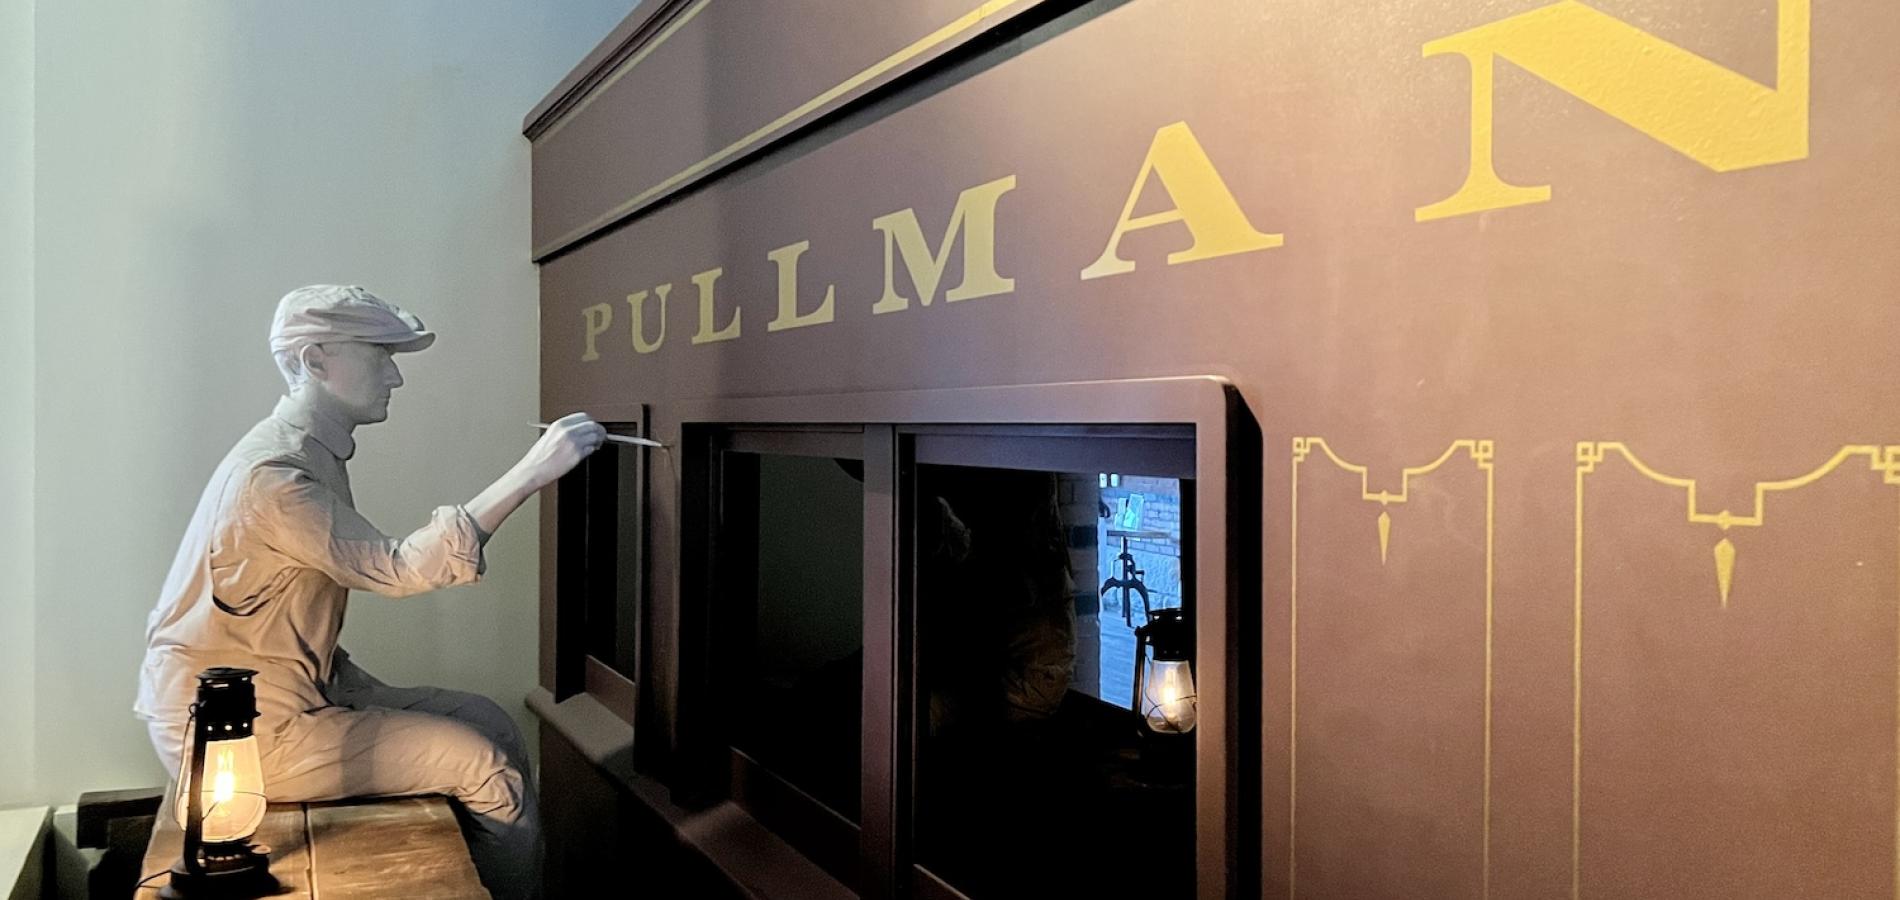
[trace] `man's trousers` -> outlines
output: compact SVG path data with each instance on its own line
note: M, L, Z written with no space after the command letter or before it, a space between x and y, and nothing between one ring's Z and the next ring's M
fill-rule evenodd
M514 722L499 705L480 695L431 687L399 688L384 684L346 659L340 660L326 694L332 705L292 715L270 734L272 723L259 720L259 745L267 794L272 802L309 802L362 797L443 794L459 803L472 856L483 881L497 900L534 897L539 886L540 834L525 745ZM182 724L150 722L151 739L168 771L176 774L186 735Z

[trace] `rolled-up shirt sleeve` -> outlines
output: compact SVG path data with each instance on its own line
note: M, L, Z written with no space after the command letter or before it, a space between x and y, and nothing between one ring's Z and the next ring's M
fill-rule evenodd
M400 539L382 533L334 491L324 486L307 472L294 466L265 464L251 471L241 504L246 522L270 548L302 566L322 571L344 588L400 597L476 581L485 569L482 544L473 517L461 506L442 506L433 511L429 523Z

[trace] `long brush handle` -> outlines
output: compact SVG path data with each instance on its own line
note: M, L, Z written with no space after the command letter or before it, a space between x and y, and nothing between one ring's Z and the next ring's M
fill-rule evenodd
M605 439L611 442L666 449L668 445L655 440L638 437L620 435L609 433ZM544 430L550 426L545 423L532 423L533 427Z

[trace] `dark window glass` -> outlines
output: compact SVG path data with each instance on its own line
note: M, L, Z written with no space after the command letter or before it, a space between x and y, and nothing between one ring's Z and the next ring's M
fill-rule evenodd
M1191 575L1183 570L1183 502L1193 482L1121 472L1065 472L919 464L915 474L916 722L915 838L918 863L970 897L1063 896L1192 896L1195 882L1193 733L1157 735L1131 707L1138 663L1135 630L1164 608L1183 612L1191 623ZM1192 624L1183 651L1192 657Z
M854 822L859 818L861 705L863 660L863 493L861 464L854 460L729 452L725 454L726 531L737 543L719 560L717 576L731 585L726 594L735 607L724 611L713 626L726 632L732 690L732 745L797 788Z
M644 527L643 462L639 448L608 442L562 480L563 495L584 497L585 513L581 528L584 603L582 609L584 620L581 643L586 653L630 680L638 673L638 626L644 579L643 545ZM630 429L614 427L615 433L635 433Z

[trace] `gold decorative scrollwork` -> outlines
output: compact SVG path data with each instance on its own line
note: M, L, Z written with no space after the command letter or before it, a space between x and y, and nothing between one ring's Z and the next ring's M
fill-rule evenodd
M1717 591L1721 609L1727 610L1736 572L1736 549L1726 535L1733 528L1760 528L1766 521L1766 501L1770 494L1791 491L1818 481L1857 457L1864 458L1870 470L1881 473L1883 484L1900 485L1900 445L1845 445L1822 465L1798 477L1755 483L1751 510L1743 515L1726 509L1705 513L1698 502L1699 483L1694 479L1665 474L1648 465L1623 442L1585 442L1577 443L1575 494L1575 553L1573 631L1573 730L1571 879L1573 900L1581 897L1581 840L1584 533L1586 476L1595 473L1602 464L1614 455L1650 481L1684 490L1686 522L1714 526L1720 538L1713 547ZM1896 829L1894 894L1900 900L1900 761L1897 760L1895 810ZM1895 752L1900 755L1900 729L1896 729ZM1896 710L1900 715L1900 685L1896 685Z
M1663 474L1651 467L1620 442L1582 442L1578 446L1579 477L1594 472L1599 464L1613 453L1621 457L1638 472L1652 481L1684 490L1687 516L1689 523L1714 525L1723 534L1736 527L1761 527L1767 494L1792 490L1809 484L1829 474L1855 456L1865 456L1872 470L1882 472L1884 484L1900 484L1899 447L1882 447L1874 445L1846 445L1823 465L1797 478L1757 483L1754 487L1752 512L1744 515L1723 509L1713 513L1703 512L1698 504L1698 485L1697 480ZM1715 544L1714 551L1719 598L1722 608L1729 606L1736 554L1733 544L1724 536Z
M1360 475L1360 500L1379 504L1378 526L1381 565L1388 559L1392 525L1390 507L1410 501L1412 481L1439 469L1462 450L1485 477L1484 677L1482 827L1483 897L1489 898L1490 862L1493 644L1495 497L1494 440L1464 439L1454 441L1437 458L1426 464L1401 469L1396 491L1371 489L1370 467L1350 462L1338 455L1323 437L1293 437L1292 442L1291 520L1291 574L1289 640L1289 764L1288 897L1297 897L1297 804L1299 550L1299 472L1315 448L1339 469Z

